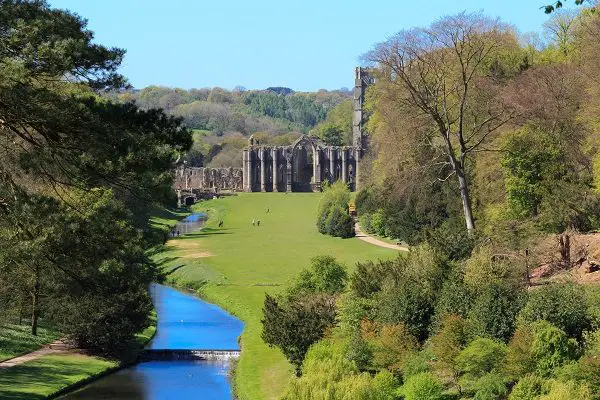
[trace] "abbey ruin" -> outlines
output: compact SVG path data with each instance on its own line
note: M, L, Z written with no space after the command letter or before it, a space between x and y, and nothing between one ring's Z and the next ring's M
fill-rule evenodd
M224 190L254 192L301 192L320 191L324 182L333 182L340 180L348 184L349 188L354 191L359 187L358 174L365 145L363 135L364 114L363 105L366 88L372 81L366 69L357 66L355 73L355 84L353 94L354 109L353 114L353 146L329 146L316 137L304 135L291 145L285 146L277 146L261 145L252 135L248 141L248 146L243 151L242 157L243 161L243 168L190 168L182 164L178 166L175 172L174 186L181 203L185 202L189 199L198 197L201 192L217 192Z

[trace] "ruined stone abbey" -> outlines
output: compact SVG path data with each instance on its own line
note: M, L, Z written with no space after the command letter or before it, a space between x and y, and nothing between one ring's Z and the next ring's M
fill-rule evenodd
M191 168L181 165L176 169L174 185L180 199L197 194L202 191L216 191L225 190L255 192L301 192L320 191L324 182L333 182L340 180L348 184L350 190L356 190L359 185L358 173L364 150L363 126L364 122L363 105L365 90L371 79L366 70L358 66L355 73L353 128L353 146L328 146L318 138L304 135L291 145L285 146L274 146L262 145L251 136L248 142L248 147L243 150L243 168Z

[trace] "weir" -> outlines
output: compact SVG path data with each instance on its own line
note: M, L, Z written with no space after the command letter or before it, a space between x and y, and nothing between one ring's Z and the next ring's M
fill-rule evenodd
M240 350L211 350L175 349L146 349L140 356L140 361L144 362L151 361L193 360L214 361L225 361L240 358Z

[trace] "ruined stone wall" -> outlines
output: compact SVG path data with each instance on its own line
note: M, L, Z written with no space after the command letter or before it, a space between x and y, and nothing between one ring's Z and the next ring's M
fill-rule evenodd
M187 191L194 190L228 190L243 191L243 175L242 168L230 168L180 167L175 170L174 185L174 189Z

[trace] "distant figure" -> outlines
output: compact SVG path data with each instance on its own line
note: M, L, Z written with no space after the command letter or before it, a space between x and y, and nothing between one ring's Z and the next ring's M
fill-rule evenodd
M181 236L180 235L180 231L178 229L176 233L177 237Z
M260 220L257 220L257 226L260 226Z
M252 221L252 226L255 226L256 223L254 219Z
M218 227L219 225L219 228L223 227L223 223L224 224L222 220L220 221Z
M271 209L267 208L266 213L268 214L270 210Z

